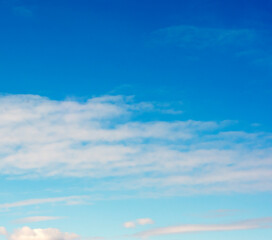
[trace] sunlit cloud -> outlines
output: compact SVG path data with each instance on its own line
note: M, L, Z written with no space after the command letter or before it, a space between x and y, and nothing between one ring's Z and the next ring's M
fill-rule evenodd
M80 240L80 236L76 234L72 233L61 232L59 229L50 228L46 229L32 229L26 226L24 227L16 230L12 233L7 235L7 240L61 240Z
M0 235L7 235L7 232L5 227L1 227L0 225Z

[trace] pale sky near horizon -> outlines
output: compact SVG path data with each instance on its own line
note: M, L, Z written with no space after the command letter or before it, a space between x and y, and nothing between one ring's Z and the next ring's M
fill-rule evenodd
M234 1L196 0L187 1L179 0L80 0L76 1L0 0L0 158L0 240L105 240L139 239L162 240L241 240L272 239L272 108L272 44L272 0L238 0Z

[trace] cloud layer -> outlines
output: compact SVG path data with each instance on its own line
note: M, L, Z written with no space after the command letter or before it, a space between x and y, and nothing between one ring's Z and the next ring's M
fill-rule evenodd
M152 111L161 111L152 103L135 103L130 97L116 96L106 96L92 99L82 102L72 100L56 101L44 97L31 95L10 95L0 97L0 174L14 178L65 177L80 177L99 178L102 185L104 178L112 177L111 183L107 182L104 188L115 189L126 189L145 188L160 189L159 193L167 191L171 194L185 194L214 192L249 191L272 191L272 157L271 134L260 132L251 133L242 131L230 131L225 128L232 123L228 121L217 122L211 121L207 122L191 120L181 121L144 121L134 120L141 114ZM2 205L0 207L11 207Z
M137 233L132 235L126 235L126 237L146 238L150 237L177 234L200 232L230 231L244 230L257 229L263 229L272 228L272 217L267 217L265 218L247 219L243 221L221 224L201 224L188 225L190 224L173 226L159 228L155 228ZM4 227L0 227L0 235L5 236L7 240L79 240L82 238L80 236L74 233L70 233L62 232L58 229L53 228L41 229L32 229L26 226L21 228L14 231L13 233L9 234ZM126 227L134 227L138 224L143 225L147 224L151 224L154 222L150 219L139 219L133 222L128 222L123 225ZM103 237L98 237L96 238L87 238L90 239L103 239ZM132 226L131 223L135 224Z

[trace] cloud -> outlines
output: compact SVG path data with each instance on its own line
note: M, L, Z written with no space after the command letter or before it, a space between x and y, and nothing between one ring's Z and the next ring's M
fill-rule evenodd
M80 240L80 239L79 235L72 233L64 233L62 232L58 229L51 228L45 229L32 229L28 227L23 227L23 228L15 230L13 233L7 236L7 240Z
M154 224L154 221L152 219L148 218L143 218L141 219L137 219L137 223L140 225L143 225Z
M68 197L64 197L50 198L32 199L10 203L4 203L0 204L0 210L3 209L8 209L12 208L28 206L35 205L51 203L63 202L69 205L70 201L80 200L85 197L83 196L70 196Z
M104 240L107 238L101 237L90 237L86 238L83 239L87 240Z
M178 47L188 53L187 58L193 60L198 59L200 55L196 56L193 56L194 51L201 52L207 51L209 54L226 52L234 54L234 56L239 58L239 59L247 62L251 65L266 67L270 67L272 63L271 52L271 43L272 37L271 32L264 29L240 28L217 28L186 25L179 25L177 26L171 26L155 31L151 34L152 40L151 38L152 43L161 46L171 46Z
M257 34L254 30L250 29L235 29L213 28L200 27L184 25L180 25L178 26L173 26L158 30L155 32L153 34L155 41L159 42L159 43L175 45L180 47L189 48L193 48L200 49L212 47L235 46L244 47L256 42Z
M23 224L22 223L24 224L26 223L39 222L45 221L56 220L62 218L62 217L45 216L44 216L35 216L31 217L28 217L20 219L15 220L14 222L19 224Z
M126 222L122 225L126 228L134 228L138 225L143 225L154 224L154 221L152 219L148 218L143 218L141 219L137 219L136 221L132 221Z
M126 222L122 225L126 228L135 228L136 226L135 222Z
M224 231L246 230L253 229L272 228L272 218L260 218L258 219L252 219L244 221L231 223L229 224L224 224L202 225L185 225L173 226L161 228L157 228L150 230L140 232L134 235L136 237L140 237L145 238L147 237L158 236L174 234L180 234L198 232Z
M0 225L0 235L7 235L7 232L5 227L1 227Z
M143 195L177 195L222 192L245 192L272 191L272 154L271 133L259 132L230 131L233 121L198 121L194 120L174 121L141 121L139 116L155 111L159 112L158 104L150 103L137 103L131 97L119 96L107 96L92 98L82 102L74 100L68 100L58 101L35 95L9 95L0 97L0 175L10 178L34 178L71 177L80 178L85 177L98 179L96 189L111 190L125 189L133 190L141 187ZM66 202L66 204L75 204L81 201L80 197L49 199L33 199L16 203L0 204L0 208L7 208L53 202ZM105 180L111 176L111 183ZM165 108L161 114L165 114Z

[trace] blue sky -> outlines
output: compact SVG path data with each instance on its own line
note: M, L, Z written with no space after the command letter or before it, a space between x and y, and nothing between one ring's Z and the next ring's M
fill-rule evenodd
M16 240L129 239L173 240L182 239L231 239L236 240L270 239L272 235L272 145L271 141L272 51L271 13L272 2L267 0L229 1L201 0L184 1L170 0L146 1L104 0L79 1L0 0L0 76L1 80L0 97L0 239Z

